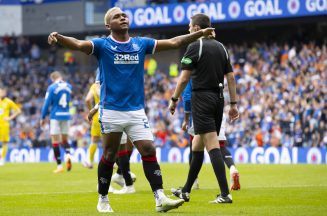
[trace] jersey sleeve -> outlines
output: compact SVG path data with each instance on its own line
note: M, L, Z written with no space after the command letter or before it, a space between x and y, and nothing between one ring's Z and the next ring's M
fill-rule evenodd
M100 83L100 72L99 68L97 68L96 73L95 83Z
M155 51L156 46L157 42L156 40L151 38L145 37L141 37L142 42L145 47L145 54L153 54Z
M16 111L20 110L20 109L16 103L11 100L9 101L10 107L10 108Z
M48 88L45 96L45 101L42 108L41 113L41 118L44 119L45 119L46 115L47 116L51 100L52 96L52 90L49 86Z
M227 73L233 72L233 70L230 60L229 54L227 50L222 43L220 43L222 47L224 50L226 57L226 63L224 71L225 76Z
M184 70L192 70L196 68L197 63L199 55L199 44L197 43L193 43L188 46L186 51L181 61L181 69Z
M95 55L97 57L99 56L102 45L104 40L101 38L95 38L89 41L91 42L93 47L92 50L91 54Z
M186 113L190 113L191 111L191 101L192 87L192 83L190 79L186 87L183 92L182 96L183 102L184 112Z

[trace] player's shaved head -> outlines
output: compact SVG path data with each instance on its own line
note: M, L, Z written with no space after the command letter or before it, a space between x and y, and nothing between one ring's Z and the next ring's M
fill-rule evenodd
M53 82L54 81L58 79L63 77L62 76L60 72L56 71L55 71L50 74L50 78Z
M112 17L113 12L117 11L121 11L122 13L122 10L118 7L112 7L114 8L110 8L106 13L104 17L104 21L105 25L108 25L109 24Z

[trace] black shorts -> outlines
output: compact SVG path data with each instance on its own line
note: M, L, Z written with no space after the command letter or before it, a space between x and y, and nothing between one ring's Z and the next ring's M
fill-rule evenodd
M192 103L192 113L194 129L195 134L202 134L216 131L218 136L220 129L222 120L224 104L224 99L219 97L218 92L206 91L193 91L192 94L191 105Z

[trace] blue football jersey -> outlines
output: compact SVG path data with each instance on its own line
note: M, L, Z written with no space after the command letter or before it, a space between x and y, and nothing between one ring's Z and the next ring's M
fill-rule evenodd
M100 75L100 105L105 109L120 111L132 111L144 108L144 63L145 55L154 53L156 40L144 37L130 37L128 41L124 42L119 42L115 40L110 36L105 38L96 38L92 40L93 48L92 54L95 55L98 60Z
M70 120L70 111L69 113L70 108L69 104L71 99L71 96L72 86L68 83L64 81L59 81L54 83L53 83L48 87L45 99L44 106L43 104L41 115L42 119L44 119L48 113L50 107L50 119L61 120Z
M192 82L190 79L188 83L187 84L187 85L184 90L182 96L183 102L184 112L191 112L191 103L192 87Z

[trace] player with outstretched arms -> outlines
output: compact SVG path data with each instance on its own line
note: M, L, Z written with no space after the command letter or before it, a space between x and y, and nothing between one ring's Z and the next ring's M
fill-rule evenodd
M146 55L165 50L175 49L188 44L203 36L208 36L213 34L213 28L207 28L197 32L165 40L157 40L145 37L130 37L128 32L129 28L129 20L126 14L119 7L115 7L108 10L104 18L105 26L111 34L107 37L91 39L91 41L81 40L65 36L53 31L48 38L48 43L53 44L58 43L67 48L80 51L89 55L93 55L97 58L100 72L100 115L99 119L101 126L104 150L98 168L99 199L97 207L99 212L113 212L108 200L108 190L110 183L117 152L119 147L121 137L124 131L138 150L142 159L144 172L154 194L157 212L165 212L183 205L184 199L173 200L169 198L164 194L162 177L160 167L157 161L155 148L153 142L153 135L144 110L144 60Z

